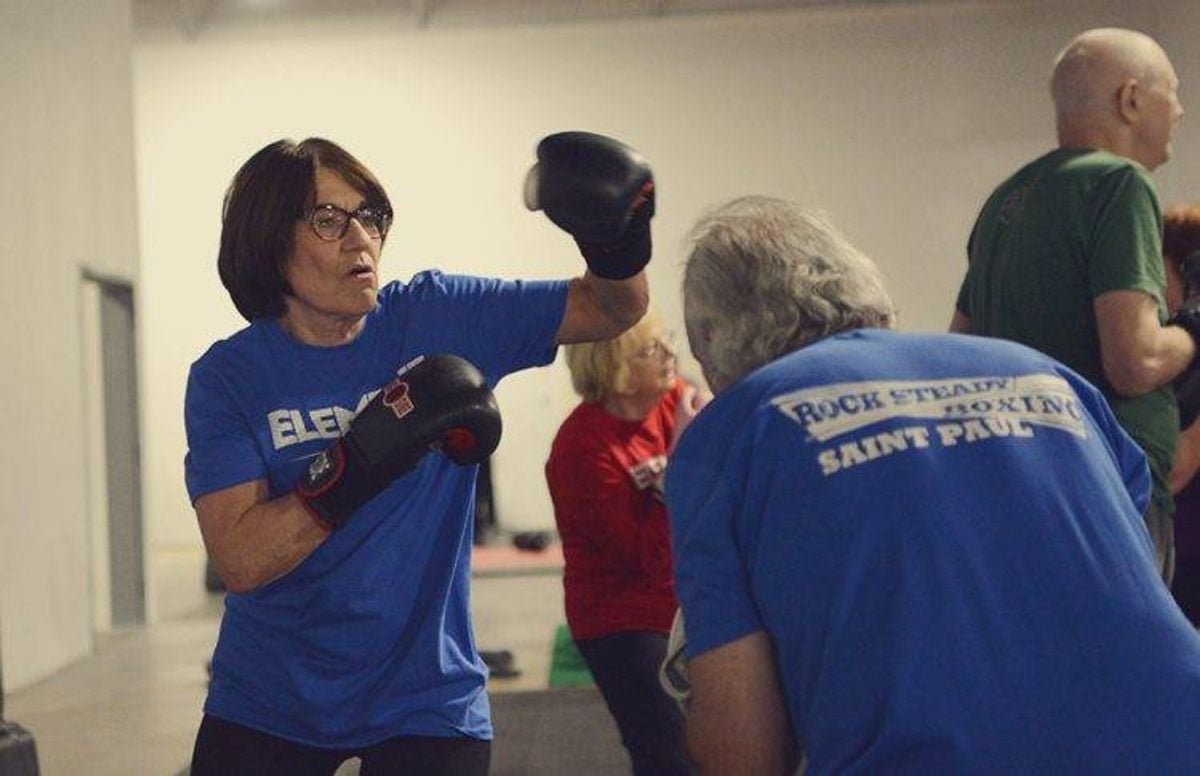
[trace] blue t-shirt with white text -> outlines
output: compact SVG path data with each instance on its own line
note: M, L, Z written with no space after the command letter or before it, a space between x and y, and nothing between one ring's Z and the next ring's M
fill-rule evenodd
M485 669L477 654L469 621L468 591L476 467L458 467L441 455L426 455L415 470L397 479L285 576L246 594L228 594L205 711L217 717L316 747L358 747L400 735L491 738ZM505 374L552 361L567 294L566 282L513 282L426 272L380 289L379 303L354 341L338 347L313 347L295 341L272 319L262 319L211 347L190 369L185 406L189 450L184 465L192 501L207 493L266 477L272 499L289 491L312 458L345 432L351 419L400 368L418 356L450 352L474 363L493 387Z
M678 590L692 658L761 630L771 637L794 733L808 755L808 773L913 773L1192 772L1200 761L1200 639L1176 607L1157 574L1143 515L1151 485L1144 455L1120 427L1100 393L1068 368L1022 345L985 338L859 330L823 339L754 371L711 402L685 431L667 472L666 491Z

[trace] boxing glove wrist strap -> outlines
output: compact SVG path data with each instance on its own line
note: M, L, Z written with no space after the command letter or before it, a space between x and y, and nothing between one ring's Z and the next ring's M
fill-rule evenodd
M330 531L341 529L356 511L382 489L363 465L351 459L355 456L343 438L314 458L309 467L297 482L295 492L301 503L318 524Z
M576 238L576 242L592 274L608 280L622 280L632 277L642 271L649 261L652 253L651 233L647 225L640 228L632 228L615 242L601 244L588 242Z

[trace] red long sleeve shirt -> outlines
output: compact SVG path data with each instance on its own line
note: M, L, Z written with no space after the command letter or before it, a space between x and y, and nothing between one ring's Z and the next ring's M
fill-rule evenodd
M576 407L560 427L552 446L546 474L565 560L564 579L566 617L573 639L586 640L633 629L668 633L676 607L666 510L653 482L665 466L674 425L674 412L682 387L678 383L643 421L629 421L610 414L597 403L585 402Z

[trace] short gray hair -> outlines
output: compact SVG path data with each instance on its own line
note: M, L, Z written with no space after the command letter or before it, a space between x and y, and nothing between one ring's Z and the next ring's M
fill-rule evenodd
M751 195L734 200L711 211L698 222L689 235L691 249L685 265L683 287L688 324L706 327L709 332L707 369L710 378L726 385L786 354L829 335L860 328L890 328L895 322L895 309L877 266L820 216L783 200Z

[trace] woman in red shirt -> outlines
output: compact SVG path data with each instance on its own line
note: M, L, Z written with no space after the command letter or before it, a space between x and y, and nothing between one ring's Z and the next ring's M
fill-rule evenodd
M660 490L669 450L706 399L676 374L675 347L656 314L650 313L632 328L613 340L567 346L566 357L574 387L583 399L563 423L553 442L546 473L565 559L564 582L567 625L618 726L636 774L692 774L683 753L681 712L658 684L658 670L666 654L667 637L677 605L674 592L667 517Z

